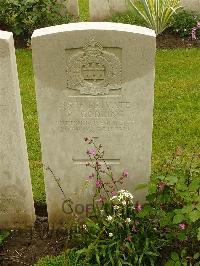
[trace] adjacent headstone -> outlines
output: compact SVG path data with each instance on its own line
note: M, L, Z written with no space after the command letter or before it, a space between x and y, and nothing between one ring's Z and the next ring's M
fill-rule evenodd
M63 16L65 16L67 13L73 15L73 16L78 17L79 15L79 7L78 0L57 0L58 2L61 6L60 14Z
M106 18L110 17L110 10L109 1L107 0L100 0L102 1L94 0L89 0L89 15L90 21L102 21Z
M181 4L184 8L185 9L191 10L194 11L199 11L200 9L200 0L181 0Z
M79 16L79 7L78 0L66 0L66 3L65 3L67 10L68 13L73 15L77 17Z
M58 227L68 220L63 206L64 198L56 182L54 175L59 179L59 183L67 197L72 197L77 215L87 211L88 205L92 200L91 193L93 187L84 190L83 186L89 170L85 165L88 160L86 152L87 147L84 141L84 137L93 137L105 147L105 160L113 167L114 176L119 176L124 169L129 171L130 176L124 184L125 188L133 192L135 185L149 181L151 161L154 74L155 38L155 34L151 29L116 23L75 23L36 30L32 37L33 58L36 84L37 100L45 178L49 221L50 227ZM141 191L135 194L135 199L144 200L146 194Z
M119 13L124 12L128 10L128 1L126 0L89 0L89 8L90 20L93 21L101 21L117 13Z
M14 45L12 33L0 31L0 228L24 228L33 226L35 219L33 200L30 176L24 129L22 113L22 109L20 101L20 95L17 71Z

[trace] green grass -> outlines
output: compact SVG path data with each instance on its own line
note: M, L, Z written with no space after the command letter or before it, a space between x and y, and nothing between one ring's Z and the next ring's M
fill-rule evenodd
M88 21L89 17L89 0L79 0L79 4L80 16L80 20L83 21Z
M182 146L187 154L191 153L195 147L195 149L199 148L200 130L200 77L199 73L200 65L200 49L192 49L188 50L158 50L156 58L156 71L155 94L154 120L153 143L152 171L157 171L164 160L171 157L173 152L177 146ZM26 133L32 180L34 197L36 202L45 202L45 197L43 177L41 166L41 157L37 116L36 107L31 54L31 50L17 50L17 59L21 91Z
M18 70L20 82L21 90L22 102L24 117L26 134L29 159L31 174L32 179L33 191L35 201L40 202L45 202L44 181L41 164L41 153L39 136L38 121L35 96L34 81L32 65L32 59L30 50L17 50L17 56Z

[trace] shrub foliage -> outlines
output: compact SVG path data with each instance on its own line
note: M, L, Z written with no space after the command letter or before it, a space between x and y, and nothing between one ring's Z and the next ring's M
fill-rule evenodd
M19 36L24 40L28 40L32 34L35 29L58 24L68 23L73 19L69 14L61 15L61 11L64 7L61 1L59 4L57 0L0 0L0 27L9 31L13 32L15 36Z

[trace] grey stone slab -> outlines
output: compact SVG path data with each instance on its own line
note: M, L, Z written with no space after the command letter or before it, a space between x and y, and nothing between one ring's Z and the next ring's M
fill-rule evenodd
M35 76L40 129L48 209L50 227L59 227L69 218L63 210L64 198L51 173L47 168L49 167L60 180L60 184L67 197L72 197L78 214L86 210L87 203L91 203L93 186L89 186L87 190L83 189L86 178L91 171L85 165L88 158L86 154L87 147L84 141L84 137L96 137L98 142L104 146L106 162L113 167L114 176L119 176L123 170L128 170L130 175L123 186L133 192L136 185L148 181L151 169L152 130L154 82L155 33L147 28L115 23L75 23L36 30L32 37L33 59ZM144 200L145 191L135 193L135 199Z
M117 13L119 13L124 12L128 10L128 4L127 0L89 0L89 7L90 21L102 21L107 18Z
M0 31L0 228L24 228L33 226L35 219L33 200L30 176L24 128L21 103L20 100L20 94L17 71L14 45L12 33Z
M63 17L64 16L68 13L76 17L79 17L79 5L78 0L56 0L61 4L62 10L61 8L60 13Z
M200 9L200 0L181 0L181 4L184 8L185 9L191 10L194 11L199 11Z
M77 17L79 16L79 5L78 0L66 0L66 7L68 12L73 15Z

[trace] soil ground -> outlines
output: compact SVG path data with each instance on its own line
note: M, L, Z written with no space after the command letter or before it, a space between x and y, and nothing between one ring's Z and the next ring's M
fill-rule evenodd
M163 34L158 36L157 39L157 48L168 49L185 48L191 48L200 47L200 40L191 40L191 38L181 38L180 36L170 33L167 32Z
M43 216L38 216L36 221L35 226L32 230L12 230L8 239L7 239L2 247L0 247L0 265L5 266L21 266L25 265L30 266L34 265L39 259L48 255L55 256L60 254L64 250L70 247L68 243L68 239L66 231L48 231L48 225L47 216L45 208L40 208L36 207L36 213Z

